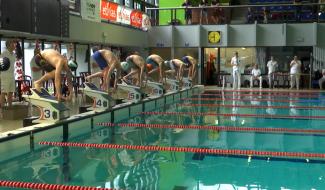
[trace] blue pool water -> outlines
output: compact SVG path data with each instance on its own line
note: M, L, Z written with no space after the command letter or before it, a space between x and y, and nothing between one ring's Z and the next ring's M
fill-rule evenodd
M1 163L0 180L7 180L100 187L132 190L136 189L141 190L211 190L220 189L224 190L263 189L271 190L276 189L325 189L325 160L320 159L286 158L209 155L179 152L147 151L138 150L50 147L45 146L41 150ZM325 134L308 134L243 132L218 131L190 129L170 129L119 127L104 127L95 125L92 132L69 140L71 142L123 144L138 145L157 145L161 146L248 150L288 152L325 153ZM303 116L325 116L325 110L311 107L325 106L325 102L322 93L317 97L309 98L274 96L270 94L262 94L261 97L240 96L246 101L186 100L154 110L158 112L208 113L253 114ZM194 125L208 126L207 125L242 127L300 129L325 129L325 119L289 119L242 117L235 116L231 117L202 115L194 116L188 114L176 115L166 115L156 114L150 115L140 114L134 117L118 122L123 123ZM274 105L291 106L287 109L210 107L204 106L185 106L185 104L259 105L270 106ZM295 109L294 106L311 106L307 109ZM271 99L270 101L258 101L258 98ZM195 95L191 98L208 98ZM299 101L312 99L316 102ZM289 102L274 102L281 99ZM288 100L298 100L299 102L292 102ZM217 98L212 94L210 98Z

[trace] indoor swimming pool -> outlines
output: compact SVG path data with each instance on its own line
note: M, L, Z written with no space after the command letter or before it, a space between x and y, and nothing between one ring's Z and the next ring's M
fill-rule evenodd
M254 189L258 190L287 189L325 189L325 93L314 92L260 91L231 91L210 90L200 94L194 93L177 101L152 110L146 109L119 120L113 120L114 116L99 120L93 119L89 122L79 122L69 127L69 134L65 134L64 127L60 128L56 136L42 140L35 140L34 150L16 158L0 162L0 180L97 187L114 189L135 190L241 190ZM115 145L130 145L128 146L113 146ZM102 146L93 144L107 144ZM74 132L73 127L77 128Z

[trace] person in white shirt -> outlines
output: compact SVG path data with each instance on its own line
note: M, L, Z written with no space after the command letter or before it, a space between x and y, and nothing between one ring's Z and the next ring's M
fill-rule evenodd
M234 53L234 57L232 57L231 61L231 65L233 68L233 89L237 89L236 88L240 89L241 85L241 81L240 68L240 61L238 56L238 52L236 52Z
M270 61L269 60L267 64L268 70L268 74L269 84L269 88L272 88L273 87L274 73L276 70L277 66L278 66L276 61L275 61L273 56L271 56L271 60Z
M14 69L14 65L16 60L14 52L15 48L15 40L13 39L8 39L5 44L6 44L6 49L0 56L1 58L6 57L10 60L10 65L9 69L0 73L0 78L1 84L0 89L1 87L0 104L0 108L4 106L5 101L5 97L7 97L7 102L9 107L10 106L12 105L13 94L15 91L15 86Z
M294 56L294 60L291 61L290 66L290 81L291 85L290 89L293 89L295 85L298 91L299 88L300 80L300 75L301 61L297 59L299 58L296 56Z
M319 82L320 90L323 90L322 86L325 81L325 69L322 69L322 77L323 78L319 79Z
M262 88L262 81L261 70L259 69L257 64L255 64L254 67L251 72L250 85L251 89L253 86L253 81L257 79L259 80L259 87Z

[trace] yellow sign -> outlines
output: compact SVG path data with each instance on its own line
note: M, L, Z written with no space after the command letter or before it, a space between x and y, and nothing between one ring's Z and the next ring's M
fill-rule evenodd
M215 44L219 43L221 38L221 34L220 31L209 31L208 34L208 42L214 44Z

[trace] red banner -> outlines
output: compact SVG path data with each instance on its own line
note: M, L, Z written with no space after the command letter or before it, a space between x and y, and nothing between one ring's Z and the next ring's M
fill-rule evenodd
M116 22L117 20L117 10L119 5L115 3L109 2L105 0L102 0L101 5L101 17L102 19L106 19L110 21Z
M126 25L130 25L137 28L140 28L146 31L150 26L150 18L145 14L138 10L133 10L127 7L119 5L120 4L110 2L106 0L101 0L101 8L100 13L101 19L106 20L113 22L121 23Z
M139 11L133 10L130 16L131 16L131 25L135 27L140 28L142 27L142 15L143 13Z

